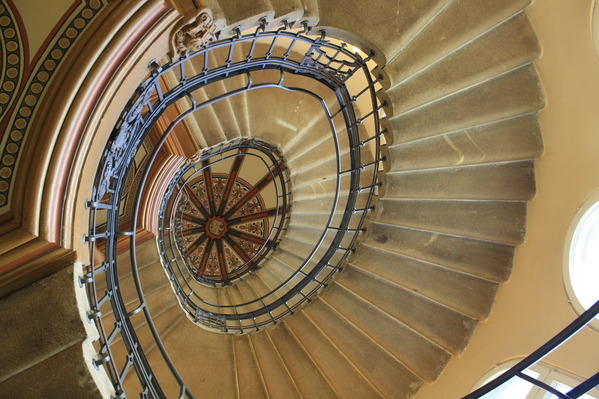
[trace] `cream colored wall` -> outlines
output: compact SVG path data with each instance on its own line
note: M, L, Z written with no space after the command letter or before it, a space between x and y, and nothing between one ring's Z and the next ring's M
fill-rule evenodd
M593 0L535 0L527 12L542 45L543 53L537 64L547 98L547 107L539 114L546 153L536 162L537 196L529 205L526 242L517 249L512 277L499 291L490 319L480 324L463 354L453 359L437 382L422 389L416 399L459 398L468 393L480 377L499 363L512 358L528 355L558 332L577 316L569 304L562 278L564 241L570 223L578 208L592 191L599 187L599 63L594 50L590 25ZM577 336L547 358L548 362L577 374L589 377L599 370L599 333L587 327Z
M16 0L15 4L20 14L28 36L29 49L31 58L35 55L56 25L68 9L73 4L73 0L45 0L41 2L38 0Z

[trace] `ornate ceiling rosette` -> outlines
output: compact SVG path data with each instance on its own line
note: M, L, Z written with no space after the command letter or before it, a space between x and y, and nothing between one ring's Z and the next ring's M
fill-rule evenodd
M265 142L254 139L239 139L228 145L224 153L217 150L218 160L214 162L205 156L203 161L190 162L184 166L174 179L166 201L171 202L170 225L174 234L175 242L189 273L196 281L212 285L226 285L258 267L276 246L280 234L285 228L289 207L286 165L278 150ZM208 149L204 154L211 154L213 149ZM227 170L227 172L213 172L217 170Z

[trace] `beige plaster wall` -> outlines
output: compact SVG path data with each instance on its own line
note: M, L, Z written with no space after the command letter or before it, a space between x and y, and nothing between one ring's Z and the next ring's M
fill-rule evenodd
M68 9L74 2L71 0L45 0L41 2L38 0L18 0L14 2L20 14L27 33L29 45L30 56L33 57L59 21Z
M479 378L497 364L512 358L528 355L558 332L577 316L569 303L563 282L563 249L567 230L578 208L592 191L599 188L599 61L595 54L590 25L594 0L535 0L527 12L542 45L543 53L537 64L547 97L547 106L540 114L545 153L537 162L537 196L528 206L527 238L523 245L517 249L512 277L500 290L490 318L479 325L469 345L463 354L453 359L437 382L421 390L416 399L459 398L468 393ZM547 358L547 362L588 378L599 370L599 333L587 328Z

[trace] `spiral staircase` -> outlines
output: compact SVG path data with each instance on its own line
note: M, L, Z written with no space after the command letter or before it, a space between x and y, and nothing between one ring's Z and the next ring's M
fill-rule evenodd
M327 46L309 77L300 70L248 68L199 84L170 103L180 114L173 118L163 109L154 121L155 131L119 154L143 165L139 150L157 154L140 173L124 168L120 179L139 190L128 192L127 206L132 209L128 228L112 204L113 183L101 177L109 162L104 158L90 206L92 263L84 277L92 308L88 315L100 329L95 366L104 367L116 388L115 396L209 397L412 398L423 384L433 383L453 356L464 350L477 324L489 315L498 286L510 277L514 248L524 240L527 201L535 195L534 161L543 151L536 112L545 104L533 62L541 52L524 10L528 0L426 0L394 4L298 0L245 2L207 1L217 20L225 21L213 48L200 58L187 53L182 62L166 57L153 63L148 77L156 87L144 100L159 100L189 79L256 59L306 57L311 47ZM219 198L207 188L232 178L248 191L275 169L257 172L245 155L253 152L243 146L256 140L280 151L282 167L257 190L254 210L242 215L231 211L218 222L235 232L243 215L266 228L259 238L249 233L207 233L214 225L201 217L201 208L226 211L227 193ZM341 78L350 102L313 74L336 63L337 78L352 61L364 76ZM149 116L153 107L135 107L146 93L143 82L120 121L135 124L127 115ZM194 170L206 193L195 198L191 183L174 184L175 177ZM170 125L187 109L194 109L176 129ZM248 270L229 272L226 265L243 263ZM120 229L117 236L106 233L111 219ZM292 40L305 36L305 47L291 47ZM233 261L217 257L227 249ZM184 251L200 253L191 262ZM354 54L356 59L340 59L345 54ZM106 153L116 146L113 136ZM178 226L180 237L170 233ZM207 265L214 256L214 270Z

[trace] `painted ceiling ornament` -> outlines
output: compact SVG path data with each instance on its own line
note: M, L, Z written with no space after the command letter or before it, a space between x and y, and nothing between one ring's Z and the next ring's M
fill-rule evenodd
M175 28L172 41L173 51L173 55L182 57L191 52L197 51L212 39L216 28L213 17L212 11L208 8L202 8L189 17L185 17Z

